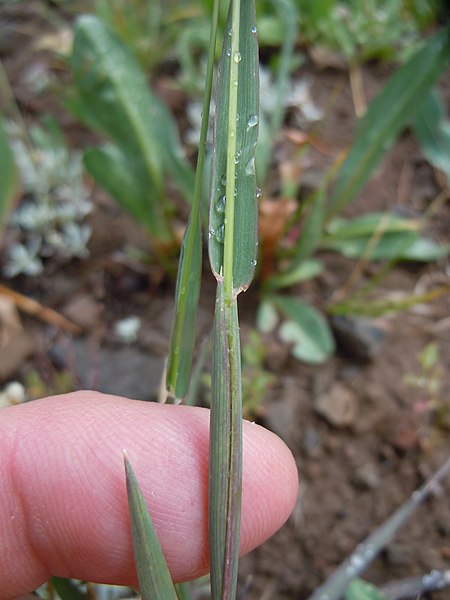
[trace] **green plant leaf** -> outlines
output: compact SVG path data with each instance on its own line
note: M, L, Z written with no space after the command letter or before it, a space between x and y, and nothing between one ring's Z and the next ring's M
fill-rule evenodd
M289 272L295 270L308 257L316 250L322 238L325 219L325 203L327 186L324 184L316 191L310 199L306 207L302 229L294 251L294 255L290 265Z
M435 91L431 91L427 95L421 107L413 125L414 131L421 146L422 151L427 160L434 166L444 172L447 178L448 185L450 182L450 122L446 117L445 109L441 100Z
M384 594L375 586L361 579L356 579L351 582L346 591L344 596L344 600L388 600L388 597Z
M158 539L157 534L135 475L126 453L124 457L125 465L128 499L134 553L139 585L140 593L143 600L177 600L177 595Z
M12 150L9 144L8 138L5 131L2 119L0 119L0 208L0 241L2 233L7 221L8 216L19 189L19 176Z
M182 399L186 394L189 386L195 345L196 327L196 315L201 284L202 250L201 228L202 218L201 210L202 186L204 171L211 99L220 0L215 0L213 5L207 71L203 102L202 121L195 184L193 205L187 227L183 239L176 284L174 321L172 328L167 370L166 385L168 391L174 394L177 399Z
M415 118L421 107L424 97L448 66L450 51L450 41L449 28L445 27L435 35L394 74L375 99L371 103L365 116L360 123L355 140L337 178L335 189L330 201L328 217L334 216L342 211L355 197L364 185L386 151L392 144L403 128Z
M242 396L241 363L238 316L236 298L230 306L225 302L224 283L219 281L217 287L214 327L213 351L212 393L210 424L209 477L209 537L212 599L234 600L236 596L240 531L242 460Z
M416 239L400 254L399 259L404 260L422 262L432 262L440 259L448 255L450 251L450 244L442 245L429 238L420 237Z
M288 319L280 326L279 335L284 342L293 344L292 354L296 359L312 364L319 364L327 360L333 354L335 347L334 339L327 322L321 313L311 306L293 297L277 296L270 297L275 305Z
M435 260L447 254L448 250L445 246L441 246L432 240L420 237L420 221L411 219L405 219L395 215L379 213L373 213L350 220L340 219L333 220L327 228L327 232L321 243L322 249L338 251L348 258L357 259L363 257L373 260L413 260L425 262Z
M292 286L313 278L320 274L324 268L320 261L313 259L305 259L296 267L291 270L274 275L267 281L266 286L268 290L272 290Z
M256 320L257 328L260 332L265 333L270 333L275 329L279 322L279 317L275 307L273 303L268 300L263 300L259 305L257 311L257 315Z
M51 583L61 600L90 600L90 595L81 591L79 584L69 579L57 577L51 577Z
M78 19L75 32L71 65L78 96L74 103L79 114L85 115L88 125L93 126L119 147L122 154L133 158L133 165L140 161L139 169L132 176L141 176L143 170L147 171L147 179L151 180L153 189L158 193L153 196L151 218L158 222L163 231L168 229L164 212L171 206L164 192L164 174L172 176L185 198L191 200L194 186L193 173L184 158L174 121L164 104L149 90L145 77L132 52L115 34L96 17L85 15Z
M229 277L232 281L233 292L238 293L247 288L253 278L257 254L257 213L255 159L255 148L258 134L259 114L258 98L259 94L258 52L254 0L246 0L240 9L239 38L234 47L240 48L237 52L232 51L232 36L227 34L231 29L231 10L226 28L216 87L215 129L210 200L209 251L211 266L216 278ZM236 91L235 103L230 107L230 100ZM231 269L226 268L226 262L231 262ZM230 124L229 119L232 112L234 116Z
M96 182L114 197L137 221L145 226L151 234L158 238L162 236L165 226L160 220L153 218L153 203L156 192L152 184L152 180L148 178L147 173L139 162L124 154L117 146L106 145L101 148L96 148L88 150L84 153L83 160L85 166Z
M371 237L380 227L384 233L414 232L419 230L421 223L417 220L403 218L394 214L380 213L370 213L349 220L340 218L337 218L328 224L326 231L327 238L334 240L351 239L359 237Z

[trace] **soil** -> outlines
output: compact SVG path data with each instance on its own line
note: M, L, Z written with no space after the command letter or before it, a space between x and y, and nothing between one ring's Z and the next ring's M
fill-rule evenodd
M255 419L281 436L293 451L300 475L300 491L295 511L284 527L268 542L242 560L240 580L245 600L305 599L377 525L381 523L450 456L450 327L448 297L393 315L385 315L370 322L368 347L355 349L345 333L339 337L338 354L321 367L309 367L295 360L274 334L264 336L265 366L275 380L257 411ZM149 252L147 235L100 190L93 189L94 213L88 218L93 228L89 258L62 266L48 261L42 276L1 279L1 283L78 323L82 334L74 336L48 320L22 315L23 332L27 339L26 358L2 374L2 385L15 378L27 383L31 397L76 387L85 387L145 400L156 400L168 344L173 307L174 284L156 266L146 267L125 254L128 246ZM30 52L36 31L50 30L47 20L40 16L40 2L2 6L0 13L0 54L24 118L29 124L45 111L55 114L74 148L81 147L91 136L62 109L50 91L35 96L27 89L25 71L37 62L60 70L49 52ZM450 483L449 478L416 513L364 575L376 584L450 568ZM400 206L407 214L421 214L443 189L443 178L426 163L412 135L407 131L387 156L348 213L353 215ZM353 100L346 71L320 67L309 59L296 76L312 78L312 97L326 112L326 118L314 131L316 143L302 164L303 189L313 185L351 140L356 121ZM378 298L427 291L436 284L448 285L449 264L446 258L432 265L395 266L377 289ZM323 308L347 282L356 264L334 254L323 254L324 274L291 292ZM408 383L408 377L421 373L419 355L430 341L438 345L438 362L432 374L440 386L433 399L426 389ZM368 100L381 88L392 67L373 63L362 68L363 81ZM207 334L211 326L213 282L206 268L199 320L199 338ZM241 315L243 342L254 325L258 291L255 287L242 296ZM125 345L114 333L114 323L133 314L142 320L136 341ZM444 205L430 222L429 234L443 243L449 243L450 211ZM289 121L279 140L279 157L293 162L295 150L288 133L297 127ZM449 80L442 82L443 97L450 109ZM450 597L448 590L426 596L438 600ZM364 281L375 269L370 264L361 276Z

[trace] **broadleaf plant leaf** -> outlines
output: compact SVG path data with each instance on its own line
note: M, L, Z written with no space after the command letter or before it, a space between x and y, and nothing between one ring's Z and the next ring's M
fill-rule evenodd
M85 115L88 125L93 126L110 140L116 144L122 153L140 163L139 169L132 175L138 177L144 169L156 192L151 203L151 216L161 231L159 238L168 238L169 227L165 213L171 205L164 191L164 179L166 174L172 177L187 200L191 201L194 185L193 172L184 158L175 123L167 108L148 88L145 76L131 51L110 28L95 16L85 15L77 19L71 63L77 95L74 105L79 115Z
M389 600L387 596L376 587L373 585L361 579L358 578L353 580L347 589L345 593L344 600Z
M407 124L411 123L418 113L425 96L448 66L450 55L450 39L449 28L445 27L426 42L424 46L407 61L391 78L378 95L371 103L359 126L354 143L338 175L334 191L329 204L328 217L334 216L342 211L355 197L364 185L387 150Z
M133 157L128 157L116 146L106 145L100 148L93 148L86 151L83 157L83 163L96 182L115 198L123 208L129 212L136 220L147 228L150 234L158 237L162 234L160 221L153 218L153 210L152 206L156 192L146 172L138 161L133 161Z
M269 298L288 320L283 322L279 330L279 335L284 342L293 344L292 353L295 358L310 364L319 364L324 362L334 353L335 343L329 326L323 315L313 307L293 297L274 295Z
M321 242L321 249L332 250L342 253L346 258L357 259L364 257L371 260L391 260L427 262L439 259L448 254L448 246L441 245L420 235L421 221L413 219L406 219L393 214L383 213L372 213L349 220L338 218L329 223L326 233Z
M124 455L128 500L134 553L140 593L143 600L177 600L177 595L160 544L155 528L128 457L124 451Z

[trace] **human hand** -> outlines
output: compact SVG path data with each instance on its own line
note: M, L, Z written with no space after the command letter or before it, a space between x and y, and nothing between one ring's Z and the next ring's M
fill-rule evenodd
M0 410L0 600L14 598L36 588L53 575L106 583L136 586L123 461L123 449L127 449L134 470L147 501L173 578L178 581L195 578L208 571L207 518L208 446L209 410L198 408L147 403L91 392L78 392L44 399ZM297 493L297 470L291 453L279 438L259 426L244 421L243 496L242 502L241 553L248 552L272 535L285 521L293 509Z

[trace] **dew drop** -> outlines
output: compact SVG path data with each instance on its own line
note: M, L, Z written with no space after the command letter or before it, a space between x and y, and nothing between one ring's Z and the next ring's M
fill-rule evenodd
M223 174L222 175L220 179L220 183L222 186L226 186L226 180L227 182L226 173L225 173Z
M247 128L250 129L258 125L259 121L259 116L256 114L254 114L250 116L247 123Z
M262 196L262 192L261 188L257 187L256 190L256 198L258 199Z
M224 243L225 235L225 225L223 224L219 226L215 233L215 237L218 243Z
M211 238L215 235L215 230L213 228L209 228L208 233L208 237Z
M241 54L239 52L235 52L233 58L233 59L235 63L239 63L241 60Z
M252 157L247 164L245 168L245 174L249 176L255 174L255 161L254 157Z
M221 214L222 214L225 212L226 202L226 195L221 195L216 202L215 207L216 211Z
M254 34L258 33L257 32L257 28L258 27L254 26L251 28L251 32Z
M231 56L231 50L229 47L226 52L227 56Z
M254 268L257 264L257 260L255 259L254 259L252 261L251 259L251 264Z

